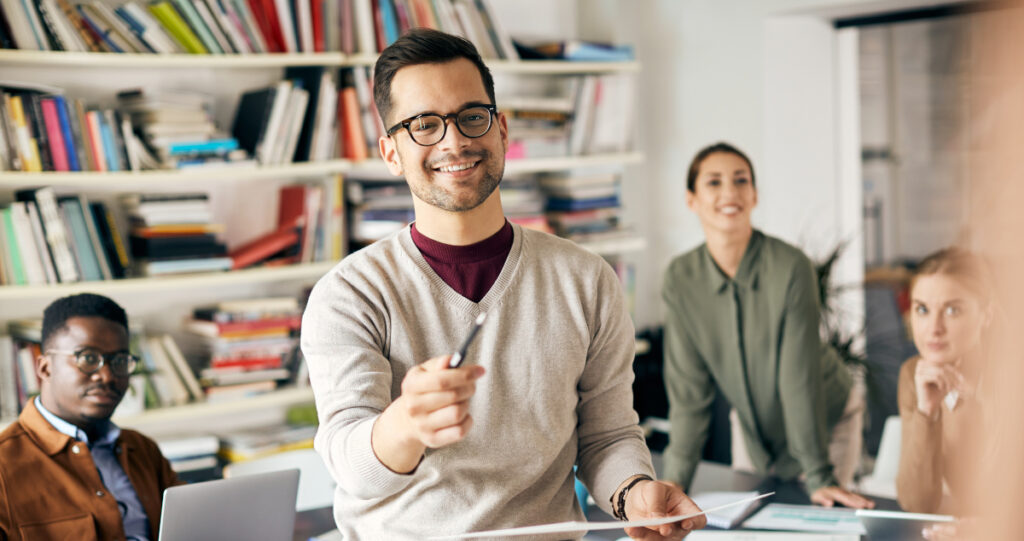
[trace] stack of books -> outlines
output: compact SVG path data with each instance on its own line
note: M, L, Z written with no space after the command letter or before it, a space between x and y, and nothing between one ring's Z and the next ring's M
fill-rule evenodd
M566 156L569 152L569 138L575 104L575 94L580 79L576 77L567 77L566 83L567 88L561 96L500 96L497 103L508 118L509 128L509 149L506 155L506 159L541 158Z
M213 435L183 435L162 437L157 440L158 447L180 479L187 482L196 482L221 478L218 456L220 441L218 437Z
M300 449L313 448L313 439L318 428L314 425L298 425L280 424L282 425L241 430L220 434L221 445L219 453L222 458L229 462L239 462L261 458L278 453Z
M346 198L349 204L352 236L351 241L355 247L364 246L383 238L401 229L414 220L413 196L406 182L375 182L369 183L351 182L346 185Z
M536 175L508 178L503 180L500 186L500 191L503 209L509 221L525 227L549 233L553 233L544 214L545 204L545 198L538 185Z
M272 0L134 0L109 4L101 1L39 0L34 2L1 2L0 7L11 31L0 34L2 47L35 50L60 50L84 52L221 54L342 52L376 54L412 27L428 27L460 35L474 42L485 58L519 59L516 48L495 17L489 0L349 0L330 2L315 0L276 1Z
M224 301L218 305L194 309L192 318L185 323L190 352L204 368L200 371L200 381L208 401L225 401L276 390L279 384L293 379L293 369L302 362L298 358L297 339L301 318L301 310L296 299L292 297Z
M231 268L231 260L227 255L226 246L217 240L217 234L223 231L223 225L213 223L208 196L204 193L177 193L173 194L135 194L123 196L121 201L131 222L131 251L140 274L150 276L195 272L226 270Z
M131 119L134 131L145 145L137 150L141 169L183 168L229 164L238 165L252 165L245 152L239 149L238 141L217 130L209 113L211 97L196 93L180 91L156 91L136 88L119 92L117 96L120 112Z

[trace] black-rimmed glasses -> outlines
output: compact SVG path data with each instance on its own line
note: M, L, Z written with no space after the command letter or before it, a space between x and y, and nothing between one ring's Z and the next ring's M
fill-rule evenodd
M109 367L114 375L122 377L130 375L138 365L139 360L137 356L124 352L117 352L109 354L104 354L88 349L78 351L58 350L47 350L47 354L58 354L72 356L78 369L84 373L89 374L95 373L105 365Z
M470 138L478 138L488 133L493 123L493 117L497 111L495 105L487 104L485 105L474 105L457 112L444 115L433 113L424 113L401 121L387 130L387 134L390 138L397 130L404 127L414 142L422 146L433 146L445 138L449 118L453 119L458 131L464 136Z

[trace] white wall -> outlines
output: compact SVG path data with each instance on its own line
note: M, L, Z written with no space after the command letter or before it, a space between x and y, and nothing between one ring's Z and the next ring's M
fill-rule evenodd
M813 257L824 255L837 241L858 235L861 197L840 182L837 35L830 23L836 18L939 4L933 1L817 0L645 0L630 3L619 0L578 0L580 37L609 39L634 44L643 67L640 77L641 148L647 155L646 163L632 169L626 202L634 219L644 227L651 242L644 265L638 271L637 326L656 324L663 320L660 293L661 274L672 257L704 241L698 222L684 206L685 173L690 157L703 146L723 139L732 142L751 155L757 174L761 201L754 214L755 226L803 248ZM858 245L850 247L840 280L857 282L863 270L863 255Z

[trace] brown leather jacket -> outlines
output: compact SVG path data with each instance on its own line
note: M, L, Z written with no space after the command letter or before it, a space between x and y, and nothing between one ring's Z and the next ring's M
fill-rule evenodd
M55 539L98 540L124 539L125 535L117 502L102 483L87 446L56 430L37 410L33 401L29 401L17 421L0 433L0 541L30 541ZM153 441L135 431L122 429L117 444L121 464L132 483L149 519L151 540L157 540L162 496L165 488L179 484L177 477Z

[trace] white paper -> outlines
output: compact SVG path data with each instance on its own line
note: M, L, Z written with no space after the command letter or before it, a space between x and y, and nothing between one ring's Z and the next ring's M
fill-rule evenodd
M756 502L752 502L745 506L736 505L720 512L711 512L707 513L708 526L724 529L732 529L752 508ZM708 509L723 504L759 495L756 491L740 492L716 492L699 493L691 497L701 509Z
M766 506L756 514L745 521L743 527L747 529L758 529L832 533L838 534L845 533L864 535L866 531L853 509L839 508L828 508L806 505L790 505L773 503Z
M429 538L435 540L464 539L481 538L499 536L518 536L557 533L563 533L622 529L626 528L654 526L679 522L708 513L758 500L773 495L773 492L733 502L693 514L629 521L588 522L584 521L574 521L504 529L443 536L437 536Z
M855 534L832 534L810 533L776 532L733 531L731 532L702 530L694 532L687 536L686 541L860 541L860 536Z

